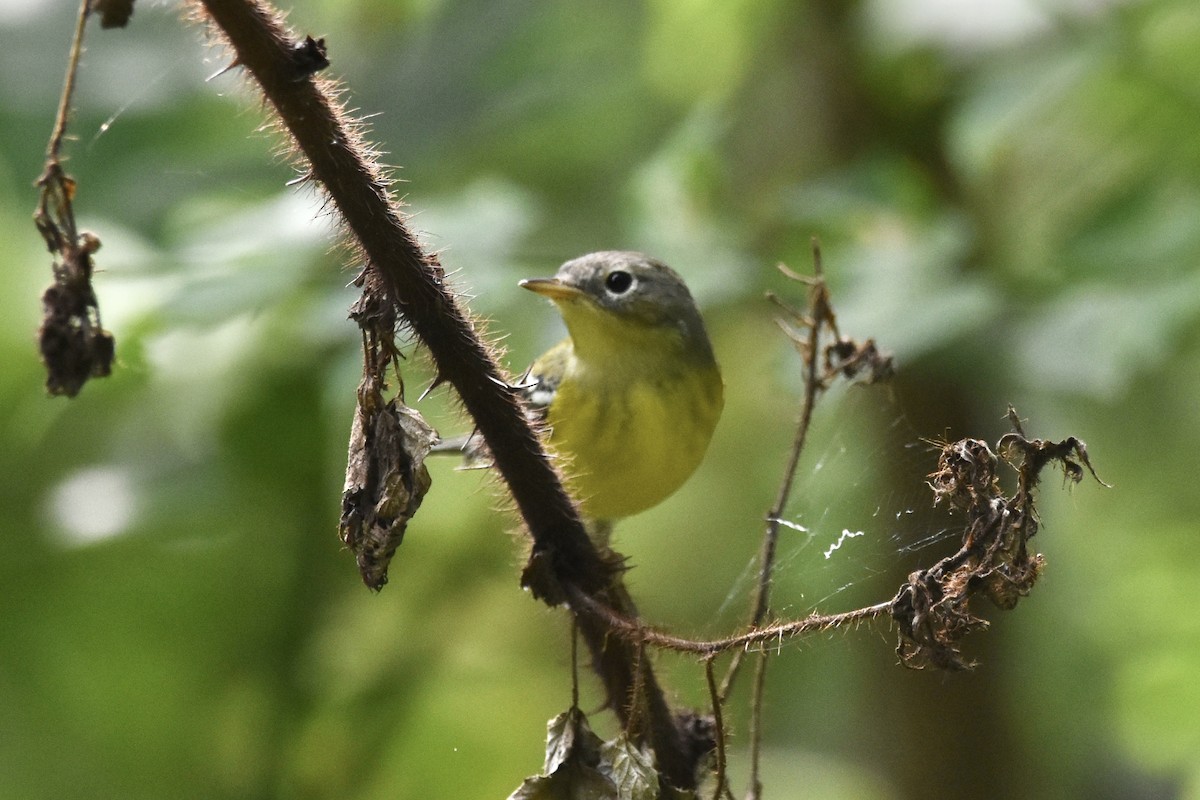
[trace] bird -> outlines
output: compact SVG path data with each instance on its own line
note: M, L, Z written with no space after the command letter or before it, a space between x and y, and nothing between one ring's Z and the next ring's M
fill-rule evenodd
M569 335L534 361L518 385L530 414L544 423L549 447L562 461L566 485L585 519L605 543L614 522L652 508L674 493L694 472L705 456L724 404L724 386L714 352L697 305L680 275L662 262L636 251L601 251L566 261L553 277L521 280L519 286L550 300L560 313ZM457 447L470 456L482 448L469 442Z

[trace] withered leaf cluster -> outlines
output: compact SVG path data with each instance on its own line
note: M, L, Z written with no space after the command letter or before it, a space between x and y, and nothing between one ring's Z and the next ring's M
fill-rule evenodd
M623 734L609 741L603 741L591 730L586 717L576 706L549 721L543 774L527 778L508 800L687 800L698 796L694 791L680 791L660 782L653 755L649 748L635 745Z
M359 280L364 292L349 314L363 331L364 373L357 392L357 405L352 423L339 529L340 540L354 553L364 584L377 591L387 583L389 563L402 541L408 521L414 516L432 482L424 460L438 437L417 412L404 404L402 388L391 400L384 400L387 370L396 363L394 305L387 301L376 283L365 274Z
M43 317L38 333L40 354L47 371L46 388L53 395L76 396L90 378L110 375L115 353L114 337L101 324L98 302L92 283L94 269L93 254L100 249L100 239L93 234L76 228L72 203L75 195L75 181L53 160L38 181L40 192L39 205L34 215L35 223L53 257L52 272L53 280L42 295Z
M786 313L786 317L778 320L780 328L796 348L804 362L812 366L816 389L826 389L838 378L865 384L886 382L895 376L895 363L892 355L879 349L874 339L869 338L861 342L842 335L839 330L828 287L823 278L819 247L814 243L815 275L811 277L798 274L781 264L778 268L785 276L808 286L808 297L804 312L792 307L772 293L767 297ZM820 348L820 360L816 362L817 340L821 330L828 331L832 340ZM819 362L821 369L816 369Z
M970 604L973 596L981 594L1006 611L1029 593L1044 568L1044 557L1028 550L1028 541L1038 532L1039 522L1032 494L1042 469L1050 463L1060 463L1068 480L1079 483L1086 469L1100 482L1091 466L1084 443L1072 437L1059 442L1026 438L1012 409L1008 413L1017 431L1003 436L996 448L1002 457L998 457L984 440L968 439L942 444L937 470L928 477L936 503L947 502L953 511L966 516L961 549L927 569L913 572L893 600L890 612L900 631L897 652L903 665L917 669L929 666L950 670L969 669L975 665L961 653L960 642L971 631L988 627L987 621L973 613ZM1003 492L997 471L1002 461L1016 472L1017 488L1010 497Z

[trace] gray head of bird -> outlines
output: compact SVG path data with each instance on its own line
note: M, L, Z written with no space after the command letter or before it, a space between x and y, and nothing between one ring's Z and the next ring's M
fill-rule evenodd
M625 251L601 251L582 256L564 263L553 278L521 280L520 286L550 299L558 308L571 334L575 350L581 354L605 355L611 348L646 346L671 349L677 357L692 357L702 361L711 361L713 356L710 342L696 304L682 278L668 266L639 252Z

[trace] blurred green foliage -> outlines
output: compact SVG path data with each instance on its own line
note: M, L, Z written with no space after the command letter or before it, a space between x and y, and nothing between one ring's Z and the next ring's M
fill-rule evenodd
M834 392L822 408L791 519L811 532L784 541L777 613L836 610L889 597L906 571L952 543L919 544L953 523L930 509L921 484L933 462L920 437L999 435L1011 400L1036 436L1084 438L1100 474L1117 488L1043 486L1045 578L1032 596L967 645L983 663L969 675L915 674L895 667L889 635L862 630L785 648L769 672L766 785L770 797L1200 798L1200 496L1192 487L1200 432L1200 5L1184 0L945 4L930 0L808 1L305 0L290 13L293 26L327 38L333 67L394 164L415 224L507 348L514 371L560 334L554 315L514 285L594 248L643 248L681 269L704 304L729 387L729 405L706 466L675 498L617 531L642 612L682 633L717 634L738 625L761 523L783 464L799 393L798 362L761 297L766 288L801 301L773 264L808 270L810 236L820 236L843 330L895 351L902 372L894 389ZM50 262L29 219L68 49L73 3L8 2L0 10L0 371L0 798L447 798L504 796L540 766L544 724L571 700L566 620L519 592L514 522L491 478L443 465L379 596L365 591L334 536L359 343L344 313L354 296L332 222L310 190L284 188L293 174L236 71L209 79L227 61L168 4L140 2L127 31L90 30L68 151L83 225L102 238L96 283L106 326L117 336L119 368L70 402L45 398L33 340ZM703 704L703 671L690 660L663 656L659 665L679 702ZM467 426L442 389L418 406L444 432ZM731 707L734 786L745 774L746 719L740 694ZM404 366L410 400L431 377L419 350ZM843 528L868 532L823 558Z

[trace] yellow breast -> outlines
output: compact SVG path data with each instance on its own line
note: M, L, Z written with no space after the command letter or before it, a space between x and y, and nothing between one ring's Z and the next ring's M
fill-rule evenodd
M715 364L683 365L679 363L649 364L634 374L626 373L618 380L572 357L548 411L551 447L564 458L569 487L587 517L608 520L629 516L654 506L676 491L697 468L708 446L723 405L723 385Z

